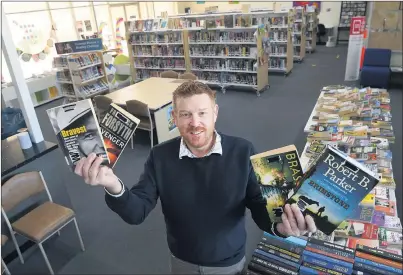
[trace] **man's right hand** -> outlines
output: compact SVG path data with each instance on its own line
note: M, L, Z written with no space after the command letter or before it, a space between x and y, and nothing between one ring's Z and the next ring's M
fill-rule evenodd
M119 194L122 190L122 185L109 167L105 166L100 166L103 160L101 157L97 157L95 153L91 153L87 158L82 158L76 165L74 173L82 177L83 177L85 182L90 185L95 186L99 185L105 187L110 193L115 194Z

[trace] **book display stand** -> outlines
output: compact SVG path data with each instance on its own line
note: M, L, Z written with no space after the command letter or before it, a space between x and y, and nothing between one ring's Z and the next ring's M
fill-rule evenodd
M224 94L227 87L244 87L254 89L259 97L261 91L268 85L268 53L269 49L268 40L269 35L268 20L264 18L267 13L234 13L188 15L167 17L147 20L139 20L126 23L128 27L129 54L132 65L131 69L133 78L137 81L151 77L159 77L162 71L171 70L180 73L190 72L196 75L199 80L211 85L220 86Z
M293 60L298 62L302 62L305 56L305 52L306 34L305 35L306 27L306 19L305 12L303 7L295 7L292 12L293 12L294 18L294 22L292 28L292 38L294 51Z
M314 52L316 48L317 34L317 13L315 12L307 12L306 15L306 36L305 41L306 39L305 47L306 51L310 53Z
M91 52L85 52L70 54L64 54L54 58L53 63L53 67L57 69L56 76L56 81L59 89L65 98L65 102L74 102L83 99L92 98L97 95L108 93L110 89L104 65L103 55L102 51L95 51Z
M292 30L294 21L293 13L291 9L289 12L285 12L273 13L270 14L270 40L271 50L269 64L269 72L278 72L282 73L286 76L292 71L293 65L293 59L294 51L292 43Z

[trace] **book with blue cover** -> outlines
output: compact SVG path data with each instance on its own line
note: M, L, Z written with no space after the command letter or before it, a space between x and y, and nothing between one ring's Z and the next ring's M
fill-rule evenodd
M317 229L328 235L332 233L344 220L348 218L357 207L364 197L378 184L379 180L378 175L372 172L362 164L342 152L332 145L327 145L323 152L319 156L300 181L299 187L295 194L286 202L291 204L296 203L304 215L311 215L315 221Z

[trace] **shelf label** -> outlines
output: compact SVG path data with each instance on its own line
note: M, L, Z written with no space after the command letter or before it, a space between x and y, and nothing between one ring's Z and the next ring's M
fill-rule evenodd
M355 81L359 79L360 67L361 56L362 52L362 48L364 44L365 21L365 17L361 16L351 18L349 41L346 66L345 77L345 81Z
M100 38L96 38L94 39L72 41L71 41L56 43L55 44L57 54L63 54L74 53L90 51L96 51L103 50L102 39Z

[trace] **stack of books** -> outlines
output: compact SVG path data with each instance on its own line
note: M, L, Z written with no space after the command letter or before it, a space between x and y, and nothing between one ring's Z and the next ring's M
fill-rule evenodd
M292 237L285 239L274 236L265 232L262 238L252 256L252 258L248 265L246 274L284 274L297 275L302 262L303 252L306 244L306 240L298 238L292 238Z
M383 274L387 275L398 274L402 274L403 262L402 256L369 247L368 246L358 245L356 248L354 261L353 274Z

